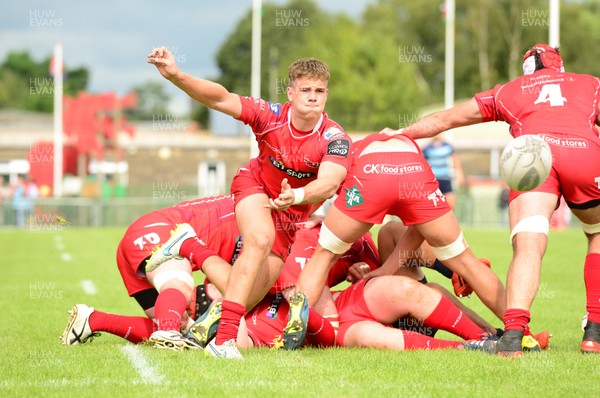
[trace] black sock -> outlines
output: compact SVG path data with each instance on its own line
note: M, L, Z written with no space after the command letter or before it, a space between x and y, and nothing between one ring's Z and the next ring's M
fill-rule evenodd
M453 272L448 268L440 261L437 259L435 259L432 268L447 278L450 279L452 278Z

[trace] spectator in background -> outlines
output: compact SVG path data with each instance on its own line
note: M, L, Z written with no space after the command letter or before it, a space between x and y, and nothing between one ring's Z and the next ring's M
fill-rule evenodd
M15 219L17 227L24 228L34 210L35 201L39 196L39 190L35 182L30 180L26 177L19 177L17 184L13 187L12 194L12 204L15 211Z
M433 137L429 144L422 149L423 155L430 165L435 176L438 181L440 189L450 207L454 210L456 202L456 196L455 192L464 184L464 176L460 160L453 147L439 135Z
M501 226L508 226L508 207L509 203L510 189L505 185L503 185L498 199L499 213L499 218Z

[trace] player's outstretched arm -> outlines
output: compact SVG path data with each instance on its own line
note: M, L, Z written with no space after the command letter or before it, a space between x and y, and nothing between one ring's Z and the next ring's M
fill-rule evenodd
M402 129L402 134L409 136L414 139L432 137L442 132L453 128L470 125L482 122L482 115L476 100L473 98L468 101L459 104L452 108L442 111L433 113L426 116L414 123Z
M147 62L155 65L161 75L185 92L192 98L208 107L237 118L241 115L242 107L240 99L238 95L230 92L220 84L204 79L196 78L181 71L177 65L174 57L170 51L164 47L160 47L152 50L147 57Z

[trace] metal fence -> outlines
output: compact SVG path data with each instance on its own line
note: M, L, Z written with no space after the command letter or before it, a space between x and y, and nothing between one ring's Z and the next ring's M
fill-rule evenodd
M44 198L35 200L31 206L16 206L10 201L4 201L1 206L0 217L0 224L5 227L15 227L33 230L47 230L60 229L66 225L85 227L120 226L127 226L140 216L151 211L176 204L180 200L170 199L142 198L105 198L101 199L83 198Z
M127 226L140 216L151 211L178 203L182 199L176 198L129 197L131 198L42 198L35 201L30 208L16 209L11 200L5 200L0 206L0 225L7 228L20 228L34 230L49 230L62 228L66 225L82 227ZM498 195L496 191L480 192L460 191L458 197L455 212L460 223L465 226L486 227L494 227L507 224L506 217L499 207Z

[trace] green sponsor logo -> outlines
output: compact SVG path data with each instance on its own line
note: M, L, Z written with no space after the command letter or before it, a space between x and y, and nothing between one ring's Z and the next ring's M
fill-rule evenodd
M346 189L346 203L348 207L353 207L364 203L364 201L361 194L359 190L356 186L353 187L349 189Z

